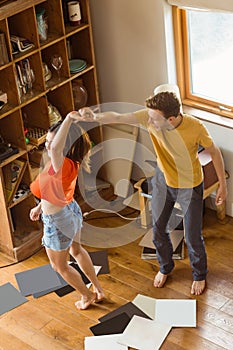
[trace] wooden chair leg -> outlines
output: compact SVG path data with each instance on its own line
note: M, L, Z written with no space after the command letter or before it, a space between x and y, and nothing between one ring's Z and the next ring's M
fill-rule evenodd
M149 206L149 200L147 198L140 195L139 196L140 213L141 217L141 226L144 228L148 228L151 224L151 220Z
M140 211L141 223L142 228L148 228L151 224L151 219L149 207L149 199L143 196L142 195L142 190L141 186L145 178L141 178L137 183L135 183L134 187L138 190L138 194Z

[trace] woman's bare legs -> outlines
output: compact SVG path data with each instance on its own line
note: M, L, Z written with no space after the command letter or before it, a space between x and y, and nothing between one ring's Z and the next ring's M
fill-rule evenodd
M46 248L46 251L53 269L59 273L64 279L67 283L80 292L81 296L81 300L76 302L75 306L79 309L85 309L91 304L97 300L97 294L90 291L86 286L77 270L76 270L71 266L69 265L67 260L68 254L68 250L55 251L50 249Z
M104 298L104 293L102 288L96 275L92 261L87 251L82 247L80 243L73 241L73 242L70 248L70 254L74 257L78 264L80 268L83 272L93 284L94 291L96 292L97 296L96 302L102 301Z

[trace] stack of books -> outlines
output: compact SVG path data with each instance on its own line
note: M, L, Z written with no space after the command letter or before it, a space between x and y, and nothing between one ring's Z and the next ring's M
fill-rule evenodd
M8 63L9 61L9 59L6 45L5 34L1 32L0 33L0 65L3 65Z
M153 243L153 229L151 229L143 236L142 240L138 244L143 247L142 250L141 258L145 260L153 259L157 259L157 256L156 249ZM176 229L170 232L170 237L173 248L173 259L184 259L184 232L185 231Z
M34 47L34 45L29 39L13 35L10 36L10 37L12 48L12 54L14 55L20 52L24 52Z

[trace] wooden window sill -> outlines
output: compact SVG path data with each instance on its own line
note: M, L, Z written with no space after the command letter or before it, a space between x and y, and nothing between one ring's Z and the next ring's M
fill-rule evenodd
M206 111L183 104L183 111L184 113L192 115L197 118L214 124L232 129L233 129L233 119L210 112Z

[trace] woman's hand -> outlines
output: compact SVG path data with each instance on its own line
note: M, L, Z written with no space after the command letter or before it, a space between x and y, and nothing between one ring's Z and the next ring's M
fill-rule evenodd
M41 206L39 203L39 205L31 209L29 216L32 221L38 221L40 218L41 210Z
M81 116L83 121L88 121L90 122L96 120L96 115L89 107L86 107L79 109L79 111L78 111L80 115Z

